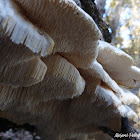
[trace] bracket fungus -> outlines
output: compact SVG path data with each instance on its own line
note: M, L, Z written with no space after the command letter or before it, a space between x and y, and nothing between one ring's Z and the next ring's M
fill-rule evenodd
M123 125L122 118L128 118L132 123L136 123L138 120L138 115L127 105L134 104L139 104L139 98L129 91L125 89L131 87L134 82L140 82L140 71L137 67L133 66L133 61L131 57L125 53L105 42L98 40L102 37L100 31L92 18L71 0L0 0L0 84L0 116L19 124L29 123L36 126L39 131L43 133L44 139L51 140L57 140L75 138L82 134L91 135L98 131L99 133L101 127L108 128L115 132L120 132Z
M22 12L22 10L11 0L5 0L7 1L1 0L0 7L0 19L1 31L2 37L9 36L11 42L23 47L24 46L28 47L33 53L40 53L41 56L45 56L51 53L53 48L54 44L53 40L44 32L44 33L36 26L31 23ZM10 45L10 44L6 46L6 47ZM1 47L3 47L2 44Z
M0 3L0 53L1 51L0 60L0 73L4 76L0 78L0 82L1 84L10 84L14 86L21 85L19 86L28 86L28 80L26 84L20 85L20 82L21 79L12 79L19 81L18 85L15 85L15 82L12 83L12 82L8 76L11 76L4 73L13 73L13 77L14 77L14 73L16 73L20 72L21 77L27 76L28 74L27 70L22 69L22 73L20 70L21 70L20 68L18 72L15 66L12 65L16 65L20 63L24 63L24 66L26 65L27 66L29 64L25 64L28 61L30 61L37 56L45 56L51 53L52 49L53 49L54 43L52 39L46 34L48 33L41 34L41 30L34 25L30 22L28 20L20 11L20 9L10 0L1 0ZM30 81L30 85L34 84L41 81L42 77L39 81L39 79ZM37 71L38 68L33 64L32 67L35 67L31 69L37 69L33 71ZM44 71L39 71L41 72L37 74L39 74L43 76ZM34 63L40 63L40 65L43 65L43 64L40 59L40 61ZM48 68L44 65L45 70ZM4 83L3 83L3 79L4 79Z
M100 41L99 44L98 49L99 47L99 51L97 59L98 62L101 63L104 68L113 79L119 84L123 86L130 87L135 87L136 85L136 81L140 81L140 69L132 65L134 65L133 59L127 54L121 50L113 46L106 42ZM114 64L115 62L115 66Z
M70 0L42 0L38 1L32 0L11 0L16 3L28 19L38 27L49 34L53 39L55 43L54 50L53 48L53 53L63 53L64 58L66 54L66 57L69 61L76 62L77 67L85 67L87 66L96 58L97 54L97 50L96 46L97 42L101 37L101 35L100 31L95 23L91 17L79 7L78 7L74 1ZM78 62L80 61L81 63Z
M0 76L0 81L1 85L10 85L15 87L19 87L23 86L25 87L30 86L34 84L36 84L43 80L44 77L47 69L47 66L45 64L40 58L36 57L26 62L19 63L11 66L7 66L4 70L5 71L0 72L1 78Z

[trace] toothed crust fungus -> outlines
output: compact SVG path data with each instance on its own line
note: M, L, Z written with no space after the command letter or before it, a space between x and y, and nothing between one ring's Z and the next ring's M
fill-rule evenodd
M107 127L115 131L120 131L121 127L121 118L126 117L134 123L138 121L138 115L127 105L134 104L139 104L139 99L134 94L119 85L122 85L129 88L136 82L140 82L140 71L137 67L133 66L133 61L131 57L122 51L107 43L99 40L101 38L101 34L93 19L71 0L0 0L0 84L0 116L8 119L19 124L28 123L34 125L45 135L45 139L49 140L56 139L64 139L78 136L80 133L89 134L93 134L99 131L99 126Z

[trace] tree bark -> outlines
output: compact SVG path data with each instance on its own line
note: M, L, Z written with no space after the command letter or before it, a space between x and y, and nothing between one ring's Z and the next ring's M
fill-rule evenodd
M90 15L93 19L99 28L102 33L103 37L105 41L110 43L112 39L111 33L110 33L108 29L109 27L103 20L101 14L100 16L99 10L96 5L94 1L95 0L80 0L82 9Z

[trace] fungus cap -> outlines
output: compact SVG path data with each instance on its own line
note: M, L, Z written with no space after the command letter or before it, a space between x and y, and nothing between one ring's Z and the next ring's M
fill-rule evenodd
M92 18L71 0L37 0L11 0L16 3L22 12L31 22L49 35L54 40L55 44L53 51L53 53L59 52L71 54L71 56L74 52L77 56L79 53L84 54L93 53L90 57L88 64L87 62L87 57L83 55L77 57L78 60L83 59L83 63L78 67L85 67L89 65L93 60L95 60L97 53L96 44L97 40L101 38L101 34L97 26ZM75 57L71 57L70 56L69 61L75 61ZM85 59L81 58L84 57Z
M29 48L32 52L36 53L40 53L41 56L45 56L51 53L53 48L54 44L53 40L47 34L42 31L28 20L17 6L17 5L10 0L1 0L0 3L0 26L2 31L5 36L9 36L11 41L12 42L16 44L18 45L16 46L20 46L24 47L25 46ZM9 45L7 43L7 46L3 46L6 47Z
M25 87L29 86L34 85L42 81L46 73L47 69L47 67L45 63L43 63L41 59L37 57L36 57L32 59L21 63L19 63L15 65L10 66L6 66L3 71L0 72L0 84L3 85L10 85L14 87Z
M138 67L133 66L133 59L127 54L121 50L113 46L106 42L100 41L99 42L99 47L98 45L99 51L98 55L97 60L103 67L112 78L114 80L119 84L128 87L134 87L136 86L136 82L139 82L140 80L140 69L136 68Z
M13 87L4 86L1 91L1 97L3 93L5 98L2 102L8 97L11 97L11 99L8 98L7 101L8 103L8 99L10 100L15 99L19 100L21 103L24 102L32 101L33 99L34 104L38 104L40 102L46 102L50 100L57 99L57 100L72 99L72 98L80 96L83 92L85 88L85 82L83 78L81 76L78 70L64 58L58 55L51 55L45 58L44 58L42 63L47 65L47 72L44 74L42 82L40 79L40 83L38 83L34 85L26 87L12 88ZM34 80L36 77L36 73L37 73L39 69L38 64L37 66L37 70L34 70L33 74L31 73L28 74L32 74L25 79L28 79L27 83L25 82L27 84L29 84L31 79L31 78L35 77ZM27 72L21 76L17 74L17 75L14 80L17 78L23 82L25 81L22 79L22 76L24 76L30 72L27 68ZM33 67L34 68L35 67L35 63L34 63ZM43 73L44 72L43 70L45 69L42 69ZM31 68L30 65L29 68ZM12 101L11 104L13 104ZM40 75L39 73L39 75L38 78Z
M128 105L133 104L139 104L140 101L139 100L137 96L133 94L132 94L129 92L125 93L119 86L108 74L103 68L97 61L96 61L92 63L88 69L79 69L80 72L83 77L87 76L86 75L94 79L95 78L99 79L100 81L100 86L110 90L113 90L111 91L115 93L114 94L118 97L121 102Z

